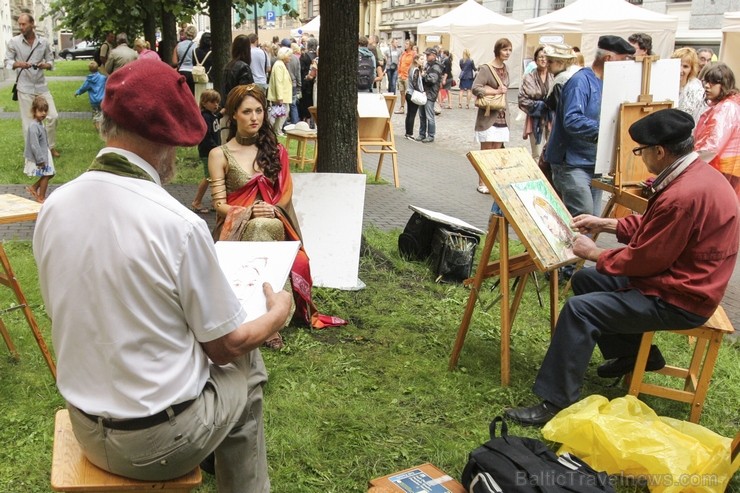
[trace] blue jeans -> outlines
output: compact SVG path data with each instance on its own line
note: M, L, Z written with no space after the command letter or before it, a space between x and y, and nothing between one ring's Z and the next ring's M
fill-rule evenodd
M434 140L436 127L434 108L435 101L428 99L422 111L419 111L420 123L419 135L422 139L428 137Z
M388 77L388 92L395 94L396 92L396 88L398 75L397 70L393 70L387 69L386 73Z
M295 124L300 121L298 107L298 101L296 96L293 96L293 102L289 106L289 120L291 124Z
M566 164L551 164L554 185L561 197L565 206L573 217L582 214L591 214L599 216L601 211L601 206L602 190L591 188L591 181L594 177L594 166L588 167L577 167Z

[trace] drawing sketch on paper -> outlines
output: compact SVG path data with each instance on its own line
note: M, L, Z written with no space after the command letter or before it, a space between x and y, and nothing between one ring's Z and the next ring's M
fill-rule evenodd
M266 301L262 286L264 282L269 282L274 290L281 290L285 284L300 243L296 241L268 242L251 242L219 241L215 245L220 267L231 287L247 313L247 321L253 320L266 313Z
M572 246L576 234L570 229L569 225L572 220L571 216L554 194L552 189L541 179L524 182L513 183L512 186L539 230L553 249L560 261L566 261L574 257Z
M256 295L261 292L263 279L266 279L266 271L268 263L267 257L256 257L252 258L246 258L241 262L233 267L227 274L227 278L237 297L243 306L247 306L249 300L254 299Z

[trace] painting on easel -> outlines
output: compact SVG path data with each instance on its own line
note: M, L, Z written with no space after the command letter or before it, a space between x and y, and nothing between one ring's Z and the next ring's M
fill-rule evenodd
M468 158L490 191L495 201L500 205L508 222L514 229L540 271L547 271L577 260L572 251L573 236L569 228L572 218L552 187L547 181L528 151L523 148L472 151L468 153Z
M565 262L574 257L572 247L575 234L568 225L572 218L566 209L544 180L539 179L526 182L514 183L512 185L527 211L545 237L560 261Z

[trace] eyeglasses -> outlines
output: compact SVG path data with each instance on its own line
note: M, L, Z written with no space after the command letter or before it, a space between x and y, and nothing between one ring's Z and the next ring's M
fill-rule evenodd
M632 149L632 153L636 156L640 156L643 154L643 150L652 147L656 146L654 145L647 145L638 147Z

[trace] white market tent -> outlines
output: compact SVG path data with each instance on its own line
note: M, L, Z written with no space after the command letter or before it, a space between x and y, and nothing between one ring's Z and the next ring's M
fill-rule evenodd
M736 12L728 12L724 14L722 33L722 40L720 48L719 60L725 62L732 70L735 75L736 81L740 78L740 50L737 49L740 44L740 11Z
M539 43L542 36L552 36L563 35L565 43L574 46L579 46L589 66L597 49L598 37L606 34L617 35L627 39L631 34L639 32L650 34L653 41L653 52L663 58L669 58L674 49L675 35L678 25L678 17L662 14L631 4L625 0L577 0L571 4L548 14L524 21L527 49L530 54Z
M296 29L291 30L291 36L295 38L299 37L303 34L312 34L317 37L319 36L320 22L320 15L314 18L306 24Z
M417 32L419 36L420 48L436 44L435 42L426 42L426 38L430 35L439 35L447 38L450 44L446 46L454 56L453 73L456 77L459 72L459 62L464 48L468 48L476 65L491 62L494 57L493 50L495 42L500 38L506 37L512 42L513 48L512 54L507 63L510 76L510 87L518 87L521 79L523 48L523 22L496 13L473 0L468 0L456 8L436 18L418 25ZM446 45L443 40L442 46Z

